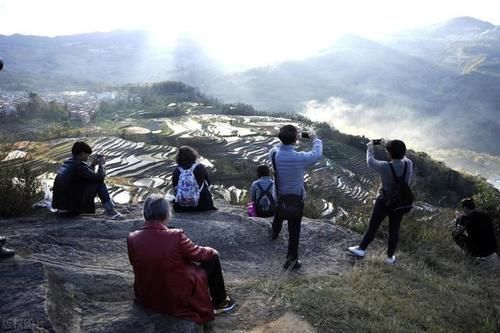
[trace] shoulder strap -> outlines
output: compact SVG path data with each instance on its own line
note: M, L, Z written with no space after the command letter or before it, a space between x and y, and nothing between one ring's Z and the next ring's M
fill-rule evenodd
M389 162L389 165L394 179L397 184L399 181L394 168L392 162Z
M279 198L278 182L279 184L278 177L278 172L276 167L276 163L275 158L277 153L275 150L272 155L272 162L274 171L275 185L276 194Z
M389 162L389 165L394 179L397 184L399 181L398 177L397 176L394 168L392 162ZM404 165L405 163L404 171L402 177L402 178L404 182L405 178L407 170L407 164L405 160Z
M266 187L268 188L264 190L264 189L261 185L260 183L257 183L258 188L260 189L261 193L270 193L270 189L272 188L273 183L270 183L268 187Z

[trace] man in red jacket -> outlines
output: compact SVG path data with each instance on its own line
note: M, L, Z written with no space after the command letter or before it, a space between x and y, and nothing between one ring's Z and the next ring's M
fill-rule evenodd
M166 226L170 217L170 211L168 203L164 196L156 194L148 197L144 205L144 217L146 221L144 225L136 231L129 234L127 242L130 262L133 267L135 278L134 287L136 300L154 311L202 324L214 320L214 314L230 311L234 308L235 303L226 293L218 251L209 247L202 247L195 244L179 229L170 229Z

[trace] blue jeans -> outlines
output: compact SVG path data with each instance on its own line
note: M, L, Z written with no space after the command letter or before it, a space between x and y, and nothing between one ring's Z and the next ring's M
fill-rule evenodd
M107 202L111 202L110 196L106 185L103 181L102 183L98 184L96 189L96 193L99 198L103 204Z
M387 254L388 258L394 255L399 240L400 226L403 215L402 213L393 213L385 204L385 200L381 198L376 199L372 214L369 222L369 226L359 246L360 249L365 250L375 237L377 231L385 217L389 216L389 233Z

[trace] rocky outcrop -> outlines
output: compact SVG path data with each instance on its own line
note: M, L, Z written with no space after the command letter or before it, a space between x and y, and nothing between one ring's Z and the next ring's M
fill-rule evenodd
M9 247L16 248L17 256L0 262L0 273L2 284L0 291L0 323L3 331L110 332L198 332L201 328L193 323L149 312L133 301L133 273L127 257L126 240L128 233L142 225L141 207L133 207L125 221L111 221L95 216L84 216L70 219L44 214L22 219L0 220L0 231L9 237ZM219 210L205 213L187 213L174 215L169 226L184 229L186 234L196 243L217 248L221 255L226 282L230 287L254 279L284 279L329 273L339 273L349 267L352 259L343 250L360 237L348 230L321 220L304 219L301 240L301 255L304 265L298 273L285 272L282 267L286 252L287 240L286 225L278 241L270 242L270 219L248 218L241 208L218 202ZM239 321L246 315L240 312L253 301L249 299L237 299L239 308L226 318L217 317L211 331L238 331ZM265 315L253 324L265 324Z

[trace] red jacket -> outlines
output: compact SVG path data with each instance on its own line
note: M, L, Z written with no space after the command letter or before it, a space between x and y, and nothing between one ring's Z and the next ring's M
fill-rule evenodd
M133 267L135 278L134 287L136 299L145 306L157 312L192 321L201 324L214 320L213 308L210 295L206 273L202 268L193 263L207 261L213 258L217 254L213 249L196 245L184 235L183 231L179 229L169 229L161 223L146 223L136 231L129 234L127 242L130 262Z

